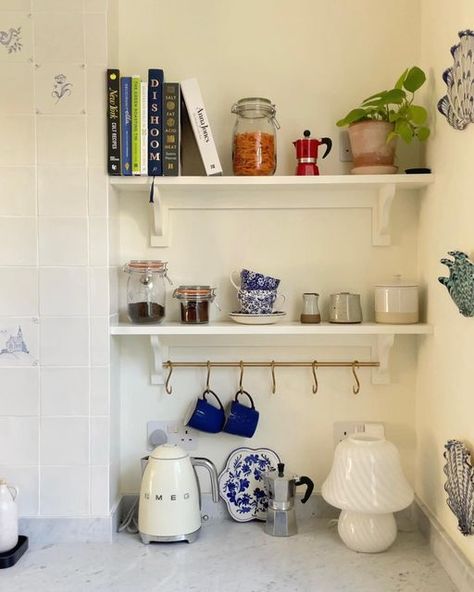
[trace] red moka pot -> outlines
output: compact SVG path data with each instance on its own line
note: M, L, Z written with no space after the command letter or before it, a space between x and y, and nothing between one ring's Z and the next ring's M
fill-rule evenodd
M304 138L296 140L293 144L296 148L296 155L298 163L295 174L300 176L309 175L319 175L319 169L317 165L318 151L318 147L323 144L327 147L322 157L325 158L331 150L332 146L332 141L330 138L324 137L320 139L310 138L311 131L305 129L304 134Z

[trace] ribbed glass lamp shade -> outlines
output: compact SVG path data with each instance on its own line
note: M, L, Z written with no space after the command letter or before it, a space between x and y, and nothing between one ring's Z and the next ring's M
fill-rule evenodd
M341 441L336 448L333 464L329 475L322 487L322 496L330 504L341 509L364 513L377 514L389 513L401 510L412 503L414 496L413 492L402 471L398 450L393 444L382 438L371 437L363 434L355 434Z

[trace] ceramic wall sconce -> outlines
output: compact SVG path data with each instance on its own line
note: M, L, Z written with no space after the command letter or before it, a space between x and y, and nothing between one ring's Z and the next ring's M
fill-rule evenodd
M438 277L439 282L445 286L460 312L463 316L470 317L474 317L474 264L469 260L468 255L460 251L450 251L447 253L455 259L453 260L445 258L441 259L441 263L447 266L449 270L449 277Z
M453 66L445 70L442 76L447 88L447 94L441 98L437 105L439 112L443 114L451 126L458 130L464 129L470 122L474 122L474 31L468 30L458 32L460 42L451 48L451 53L454 60Z
M444 488L448 495L447 504L458 519L458 528L465 536L474 534L474 468L472 464L470 453L466 448L463 443L457 440L449 440L445 446L444 458L447 460L443 470L447 478Z

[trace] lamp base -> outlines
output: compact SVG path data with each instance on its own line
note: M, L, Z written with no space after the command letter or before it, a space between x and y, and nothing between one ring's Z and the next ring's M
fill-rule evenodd
M342 510L338 522L338 532L345 545L354 551L366 553L375 553L382 552L389 548L395 540L397 535L397 527L393 513L381 514L374 514L364 513Z

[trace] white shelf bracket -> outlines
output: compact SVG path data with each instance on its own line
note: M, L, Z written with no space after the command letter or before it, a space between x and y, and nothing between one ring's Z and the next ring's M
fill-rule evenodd
M163 370L163 362L166 362L168 358L168 352L169 348L161 343L159 336L153 334L150 338L150 342L152 354L152 366L150 382L154 385L164 385L165 381L165 378Z
M170 243L169 228L169 209L167 204L165 204L159 188L155 185L154 192L154 203L150 204L152 207L152 230L150 240L150 245L153 247L168 247Z
M372 242L374 246L390 246L391 240L389 229L391 210L396 191L396 185L393 183L389 183L379 188L375 205L372 211Z
M375 359L379 361L380 366L372 370L372 384L386 384L390 383L389 361L391 350L394 344L395 336L394 334L388 334L386 335L377 335L375 342L372 348L372 359Z

